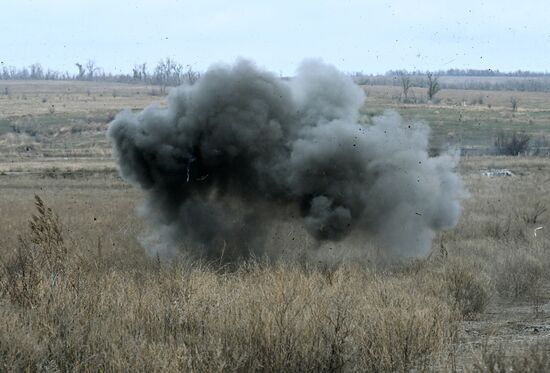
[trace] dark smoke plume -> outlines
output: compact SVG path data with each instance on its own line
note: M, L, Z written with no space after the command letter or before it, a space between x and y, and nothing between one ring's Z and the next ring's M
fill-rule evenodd
M364 92L336 68L314 61L303 62L295 78L286 82L246 61L239 61L232 66L218 65L211 68L193 85L179 87L170 93L167 108L150 107L137 114L126 111L119 114L110 125L108 133L123 177L144 189L147 197L143 210L169 247L184 247L199 256L216 257L223 251L233 259L250 254L265 254L270 229L283 222L301 226L317 241L339 241L351 236L374 242L393 251L413 255L428 251L435 231L451 227L457 223L463 191L460 179L454 171L458 157L450 155L430 158L427 153L429 127L418 123L405 125L397 113L389 112L364 124L359 123L359 109L364 103Z

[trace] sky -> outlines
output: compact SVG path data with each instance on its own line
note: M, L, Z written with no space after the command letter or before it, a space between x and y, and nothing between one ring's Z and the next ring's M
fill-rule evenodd
M258 65L283 75L293 75L301 60L318 57L346 72L381 73L391 69L423 70L445 70L451 68L550 71L550 6L547 0L463 0L331 1L291 0L268 1L236 0L229 1L139 0L127 1L105 0L0 0L2 19L0 26L0 61L2 65L22 67L36 62L55 70L76 72L75 63L92 60L107 72L130 72L134 65L146 62L151 69L162 58L169 57L200 72L217 62L230 63L241 57L254 60Z

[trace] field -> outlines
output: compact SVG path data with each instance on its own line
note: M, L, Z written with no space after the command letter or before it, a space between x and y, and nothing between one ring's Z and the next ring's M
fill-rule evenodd
M118 176L105 133L108 121L122 108L139 109L151 103L165 104L156 87L106 83L5 81L0 84L0 371L433 371L550 371L550 213L545 210L550 204L546 186L550 181L550 157L463 156L458 169L469 192L458 227L438 235L427 258L398 259L373 250L360 260L346 261L344 254L319 263L306 259L304 237L279 243L296 255L273 261L260 258L235 266L223 266L216 262L168 261L146 254L139 243L148 229L136 210L143 195ZM550 93L491 91L442 90L437 104L400 104L398 87L365 86L368 97L362 114L365 121L389 108L399 111L406 120L427 122L432 128L432 146L491 147L497 131L523 131L540 138L550 135ZM509 169L514 177L486 177L483 169ZM519 110L511 111L510 97L519 98ZM421 89L414 89L417 96L425 95Z
M479 91L451 89L442 90L437 94L438 104L401 104L398 100L402 91L400 87L382 86L369 86L364 88L368 95L365 110L366 115L376 115L385 110L392 109L399 111L404 118L411 121L424 121L430 124L432 131L432 143L434 147L444 147L448 145L460 146L467 149L489 149L493 144L495 138L500 131L511 132L524 132L539 140L546 146L546 137L548 137L548 123L550 123L550 93L544 92ZM426 96L426 89L418 88L413 88L409 96L422 98ZM512 111L511 99L515 97L518 101L517 111Z

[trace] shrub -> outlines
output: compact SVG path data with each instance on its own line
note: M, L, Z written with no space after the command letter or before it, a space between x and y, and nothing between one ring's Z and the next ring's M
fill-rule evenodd
M462 315L467 318L472 317L484 311L489 301L490 287L489 279L483 275L482 269L477 265L456 259L449 261L446 265L444 275L444 285L449 296L453 304Z
M39 196L35 196L35 205L38 213L32 217L29 223L30 230L26 236L19 236L19 242L14 255L7 262L4 266L5 277L1 284L3 292L7 294L12 302L24 306L34 306L39 300L42 289L45 283L51 287L55 287L59 278L63 276L65 269L65 261L67 252L61 232L61 224L57 215L49 208L45 204Z
M364 309L364 318L360 319L359 330L362 337L357 345L360 350L360 359L362 370L371 372L395 372L424 371L432 363L436 353L444 351L449 344L456 329L453 312L442 302L425 294L417 289L408 286L402 281L395 281L384 279L384 283L375 283L368 292L370 307Z
M511 106L513 112L516 112L518 107L519 101L520 100L516 97L514 96L510 98Z
M526 224L537 224L540 220L540 219L548 210L545 204L537 200L533 205L526 209L521 213L521 217Z
M530 138L529 134L515 132L511 135L507 135L504 131L500 131L495 140L494 145L497 155L505 155L516 156L522 153L525 153L528 149Z
M496 288L499 294L505 298L516 299L531 297L536 296L540 288L544 273L543 266L536 258L524 252L519 252L507 256L497 269L496 278Z

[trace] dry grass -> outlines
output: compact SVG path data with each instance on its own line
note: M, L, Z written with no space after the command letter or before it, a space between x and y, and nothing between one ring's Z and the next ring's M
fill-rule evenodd
M496 277L497 289L500 295L509 298L515 299L532 297L537 295L541 288L543 283L543 277L545 273L543 264L538 257L523 252L507 254L499 266Z
M472 260L460 258L453 258L446 263L443 277L444 285L451 299L453 304L465 318L471 318L477 316L485 310L489 302L491 291L491 283L489 278L485 273L482 267Z
M140 268L132 269L113 268L102 256L86 257L75 247L67 247L60 233L61 229L57 216L36 196L37 214L31 219L29 231L5 264L1 284L0 367L3 371L39 370L130 371L186 370L199 371L406 371L431 368L446 351L456 331L457 316L448 303L404 278L378 274L351 266L343 266L328 274L314 267L300 267L291 263L263 264L256 262L244 263L231 272L213 267L181 263L164 264L154 259L146 260Z
M460 106L469 107L470 110L486 110L491 109L497 111L512 112L511 98L515 97L519 100L518 110L545 110L550 103L550 92L544 92L493 91L452 89L442 89L436 94L436 98L441 102L436 105L422 105L431 107ZM397 86L363 86L367 94L367 103L374 105L397 105L397 100L402 92L402 88ZM413 87L411 90L411 96L420 99L425 99L427 94L427 88L417 88ZM481 96L482 104L478 104ZM415 106L413 105L402 105L405 106Z
M535 293L539 308L544 309L548 262L546 232L534 237L532 220L524 218L549 200L537 191L550 173L550 161L542 159L488 158L464 158L460 166L471 194L458 227L437 237L431 257L403 263L348 263L329 265L283 260L272 263L259 261L244 263L231 269L211 264L189 263L184 260L166 263L144 254L136 240L144 228L133 207L141 196L110 173L84 174L65 179L48 176L18 174L0 177L0 187L8 198L0 200L3 217L1 228L2 263L0 306L0 370L158 371L163 370L224 371L426 371L471 370L480 362L476 351L466 348L473 337L463 330L464 321L483 329L474 338L480 340L486 325L498 325L510 316L499 313L504 320L489 318L501 301L532 307ZM509 178L480 177L479 170L492 163L524 174ZM32 203L33 193L38 191L59 216L59 220L40 199ZM538 269L537 282L520 275L533 272L533 263ZM546 226L549 217L542 213L535 224ZM492 343L507 343L497 334ZM536 323L544 323L544 312L540 312ZM497 224L495 216L509 217Z
M482 347L479 358L479 362L475 364L475 371L494 373L507 372L523 372L527 373L544 372L550 371L550 344L546 341L525 346L526 345L515 346L514 351L505 351L503 346L489 346L485 343Z
M98 82L61 81L1 81L0 86L2 90L7 87L9 95L0 94L0 117L38 116L45 115L51 115L51 109L53 104L55 114L67 114L72 115L79 114L85 117L95 112L117 111L127 108L133 108L140 109L152 103L162 104L165 98L152 96L152 94L158 87L133 84Z
M11 98L0 98L1 120L14 118L23 132L0 135L0 361L0 371L428 371L544 371L548 366L544 343L550 336L549 272L550 218L547 186L550 175L549 158L507 157L463 157L459 168L470 194L457 227L436 237L430 257L403 262L372 249L360 260L336 253L333 260L318 251L307 260L252 261L229 268L212 263L190 263L182 259L167 263L146 255L138 241L146 229L135 208L143 196L116 176L104 132L109 113L124 106L141 107L152 100L137 94L138 86L92 84L89 95L84 85L25 86L10 82ZM534 117L548 97L520 95L520 106L513 118L506 92L491 92L492 98L484 97L485 106L452 107L462 102L462 96L481 92L441 92L441 105L394 105L400 110L436 116L458 114L472 123L483 115L502 117L511 125L520 125L532 115L534 127L545 121L544 116ZM296 241L273 241L273 248L298 251L309 245L306 237L296 237ZM392 106L392 97L371 87L370 104L377 108ZM481 175L481 169L508 168L515 177L491 178ZM65 101L52 115L45 104ZM30 120L24 110L30 106L39 120ZM333 252L346 249L335 244ZM98 107L98 115L88 109Z

